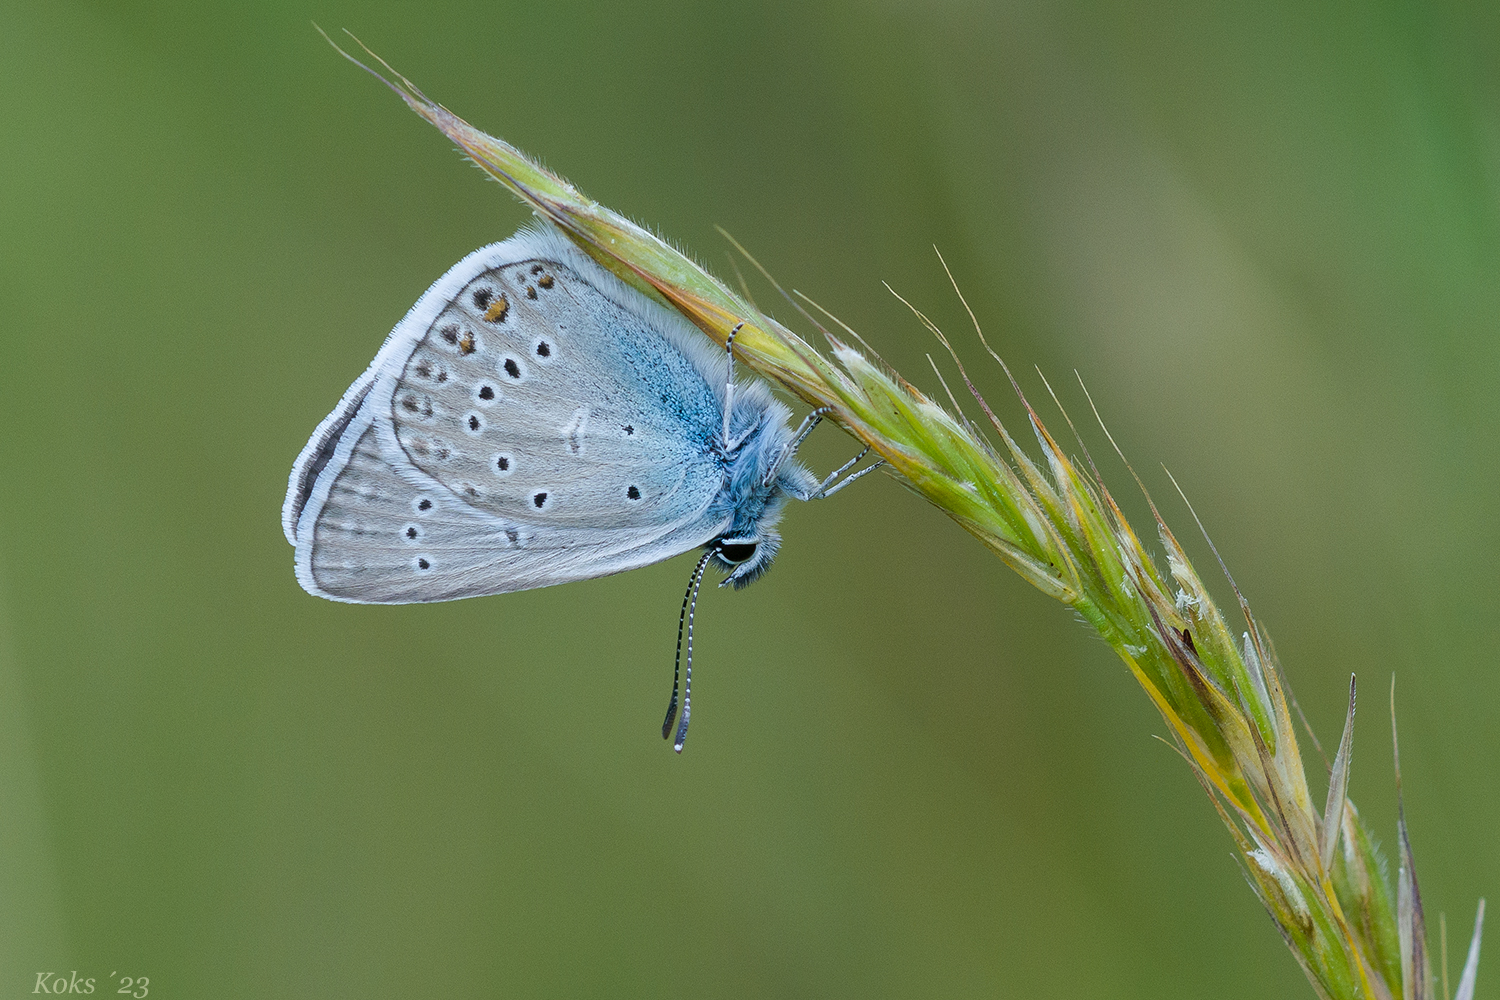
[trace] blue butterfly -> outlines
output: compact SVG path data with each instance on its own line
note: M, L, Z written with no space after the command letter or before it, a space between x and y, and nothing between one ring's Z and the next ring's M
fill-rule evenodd
M733 348L720 352L689 322L614 277L554 230L532 229L469 254L429 288L394 329L371 364L314 432L293 467L283 513L284 532L295 549L297 580L309 593L336 601L395 604L440 601L521 590L618 573L703 547L679 619L679 661L686 624L688 673L675 747L680 752L690 716L691 626L699 584L710 562L728 575L724 582L742 588L766 572L781 543L776 525L788 500L827 497L876 465L837 482L853 461L821 482L794 459L797 447L824 415L817 409L794 431L787 410L761 382L734 383ZM663 732L667 737L678 705L677 676Z

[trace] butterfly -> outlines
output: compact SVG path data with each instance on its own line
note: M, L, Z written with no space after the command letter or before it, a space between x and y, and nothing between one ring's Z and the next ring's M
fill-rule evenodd
M865 452L821 482L794 458L796 449L827 411L815 410L794 430L788 409L761 382L735 383L732 341L721 351L684 318L623 283L551 228L536 228L472 252L433 284L396 326L369 366L317 428L294 464L283 510L283 531L295 550L296 579L308 593L335 601L382 604L433 602L530 589L623 572L702 547L680 615L678 657L687 628L687 681L674 748L681 751L690 715L692 621L699 584L709 563L728 575L722 583L742 588L766 572L781 544L775 526L787 502L828 496L877 465L838 480ZM677 671L662 736L668 736L678 704Z

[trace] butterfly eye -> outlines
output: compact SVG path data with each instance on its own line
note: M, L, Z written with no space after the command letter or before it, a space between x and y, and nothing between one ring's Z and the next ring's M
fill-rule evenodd
M717 554L726 561L735 564L746 562L754 556L757 549L758 543L753 541L747 542L719 542L716 549Z

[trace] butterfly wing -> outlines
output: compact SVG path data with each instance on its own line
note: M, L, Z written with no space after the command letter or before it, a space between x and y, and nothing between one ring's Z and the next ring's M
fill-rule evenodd
M703 340L685 321L627 288L556 235L527 232L469 256L435 284L396 328L372 365L315 433L294 468L283 519L296 546L298 579L309 592L337 600L378 603L434 601L517 590L600 576L651 563L702 544L726 527L714 503L724 485L724 464L715 447L723 415L714 377L723 363L697 345Z

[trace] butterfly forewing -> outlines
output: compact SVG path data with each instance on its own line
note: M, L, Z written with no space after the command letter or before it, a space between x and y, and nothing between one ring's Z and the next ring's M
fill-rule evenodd
M441 482L462 501L490 515L558 526L641 526L670 521L701 508L722 482L723 466L712 446L718 410L716 397L691 362L637 316L621 308L563 263L531 259L483 272L465 286L440 313L407 359L392 394L390 414L398 463L407 462Z

